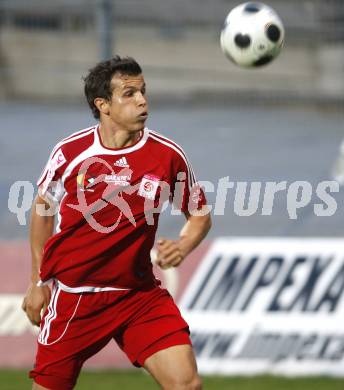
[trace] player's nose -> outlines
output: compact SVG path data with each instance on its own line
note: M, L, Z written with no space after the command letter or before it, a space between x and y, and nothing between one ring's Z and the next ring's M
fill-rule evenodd
M147 104L147 100L144 94L140 92L138 92L137 97L137 101L138 105L142 106L146 106Z

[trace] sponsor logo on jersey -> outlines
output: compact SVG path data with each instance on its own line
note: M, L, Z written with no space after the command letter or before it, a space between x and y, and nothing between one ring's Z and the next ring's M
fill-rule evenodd
M105 175L104 180L107 183L109 183L122 186L126 186L130 185L131 175L132 177L131 173L129 174L115 174Z
M138 191L138 195L152 200L155 198L157 190L159 186L160 178L156 176L150 175L144 175L140 184L139 190Z
M126 157L123 157L119 159L113 164L116 166L125 168L129 168L129 165L127 161Z

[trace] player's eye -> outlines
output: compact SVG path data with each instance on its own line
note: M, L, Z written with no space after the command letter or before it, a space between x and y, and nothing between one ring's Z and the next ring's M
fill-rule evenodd
M133 96L133 91L131 90L127 90L129 91L124 92L124 96L129 97Z

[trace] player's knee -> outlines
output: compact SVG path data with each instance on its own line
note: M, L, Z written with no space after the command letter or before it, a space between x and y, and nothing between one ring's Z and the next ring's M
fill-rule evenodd
M191 377L187 378L181 378L183 377L176 378L175 382L170 384L172 385L168 387L170 388L168 389L175 390L202 390L202 383L200 377L196 374Z
M189 389L192 390L202 390L202 382L199 376L197 375L196 375L190 385Z

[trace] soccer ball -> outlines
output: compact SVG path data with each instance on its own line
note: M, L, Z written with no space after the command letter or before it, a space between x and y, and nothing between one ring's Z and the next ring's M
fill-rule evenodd
M269 63L278 56L283 46L285 33L283 24L280 18L272 8L262 3L254 2L249 2L240 5L231 10L227 16L221 32L221 46L222 50L227 57L237 65L244 67L258 67Z

